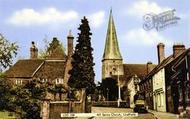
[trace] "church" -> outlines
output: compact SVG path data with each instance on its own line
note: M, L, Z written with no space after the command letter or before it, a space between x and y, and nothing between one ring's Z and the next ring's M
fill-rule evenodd
M108 25L104 51L102 61L102 82L104 89L103 88L103 93L105 100L110 101L116 101L120 100L121 101L125 101L129 102L131 107L135 106L134 105L133 97L137 92L139 90L138 83L156 66L150 62L148 62L144 64L127 64L123 62L123 59L120 52L118 42L114 21L111 9L110 13Z

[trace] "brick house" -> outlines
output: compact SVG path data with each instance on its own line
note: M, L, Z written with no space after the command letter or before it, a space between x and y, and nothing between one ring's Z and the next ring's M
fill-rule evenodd
M50 52L48 57L44 59L42 58L38 58L38 48L36 47L34 42L32 42L32 45L30 49L30 59L23 59L19 60L11 67L5 72L5 78L10 80L13 84L21 84L27 81L33 80L34 79L38 79L44 82L48 82L47 81L57 84L64 84L66 88L67 86L67 82L69 78L69 74L68 73L71 68L71 57L73 53L73 41L74 37L70 34L72 33L70 32L67 38L67 46L68 50L67 55L64 51L60 46L54 47L52 51ZM53 40L52 42L56 41L57 42L58 41L57 38L53 38Z
M158 51L158 65L145 77L146 78L139 83L141 92L145 94L147 104L148 104L149 108L153 109L157 111L165 111L174 113L178 113L178 109L180 106L183 107L183 110L186 109L187 105L189 105L189 102L184 102L189 99L188 94L189 96L189 88L183 89L182 87L185 85L181 85L183 81L188 82L188 77L189 75L188 71L189 65L189 60L184 60L189 58L189 49L185 49L185 46L181 44L177 44L173 45L173 54L165 58L164 51L164 44L161 43L157 45ZM184 94L187 94L187 97L183 97ZM186 84L188 88L188 83Z
M167 104L167 111L170 112L175 113L179 113L185 111L185 110L189 112L190 114L190 48L182 51L180 51L179 55L174 56L176 57L171 63L166 66L166 77L167 79L166 84L167 96L166 100Z

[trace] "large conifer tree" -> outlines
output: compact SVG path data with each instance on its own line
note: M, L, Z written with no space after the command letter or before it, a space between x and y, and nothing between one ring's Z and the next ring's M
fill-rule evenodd
M71 74L70 78L68 82L69 86L73 88L80 89L85 88L86 90L87 95L93 93L95 89L94 77L95 75L93 68L93 66L94 66L92 53L93 49L91 46L91 37L89 37L93 34L90 31L90 26L89 28L88 20L84 17L81 21L82 23L78 29L80 30L80 33L77 34L79 35L78 38L77 43L75 49L75 51L72 57L72 68L69 73Z

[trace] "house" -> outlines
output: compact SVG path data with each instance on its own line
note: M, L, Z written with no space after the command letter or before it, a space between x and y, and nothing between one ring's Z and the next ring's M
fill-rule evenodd
M127 83L127 88L129 92L129 98L130 104L130 108L134 108L135 107L135 103L134 99L135 93L136 95L139 90L138 82L139 83L140 82L140 78L138 77L137 77L136 73L135 75L131 77L129 81Z
M23 59L19 60L11 67L5 72L5 78L9 80L14 84L20 85L21 84L34 79L38 79L44 82L51 82L55 84L64 84L66 88L67 86L67 82L69 78L69 74L68 73L71 68L71 57L73 53L73 40L74 38L70 32L67 38L67 42L68 51L66 56L66 54L59 44L59 40L58 42L57 38L53 38L52 44L53 43L58 45L54 45L50 48L53 48L48 52L49 54L47 58L39 58L38 55L38 49L34 42L32 42L32 45L30 49L30 59Z
M183 54L186 52L188 52L188 50L186 50L184 45L180 44L174 44L173 47L173 54L165 58L164 51L164 45L165 44L161 43L157 45L158 53L158 64L145 78L145 79L140 82L140 89L145 95L148 106L157 111L169 112L173 112L177 113L178 111L179 104L178 102L179 98L177 99L173 99L180 96L179 95L178 91L179 92L178 88L172 86L176 86L171 83L171 80L172 82L171 76L175 75L174 74L172 67L174 67L175 61L182 62L178 59L185 56ZM148 89L149 86L148 85L147 87L148 81L151 88ZM150 90L148 91L152 94L149 95L147 90ZM183 67L183 68L187 69L184 64ZM150 100L153 100L152 103L149 103ZM183 78L186 79L188 78Z
M173 57L175 57L175 58L170 64L166 66L166 76L167 80L166 82L167 96L166 100L167 104L167 111L170 112L175 113L179 113L188 112L190 115L190 48L185 50L183 50L178 53L180 55L176 55L177 52L174 51Z

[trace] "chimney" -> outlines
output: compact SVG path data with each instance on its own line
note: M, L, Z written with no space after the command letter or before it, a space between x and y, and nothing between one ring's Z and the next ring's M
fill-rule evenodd
M30 58L33 59L37 59L38 57L38 49L35 45L35 43L36 42L32 41L32 45L30 49Z
M150 61L148 61L147 64L147 74L151 72L153 68L152 66L152 62Z
M185 51L185 45L178 43L176 44L174 44L173 47L173 57L175 58L176 57L184 51Z
M67 52L67 54L70 58L73 54L73 40L74 38L71 32L71 31L70 29L69 34L67 37L67 45L68 43L67 49L68 47Z
M165 54L164 47L165 47L163 43L159 43L157 46L158 58L158 64L160 64L165 58Z

